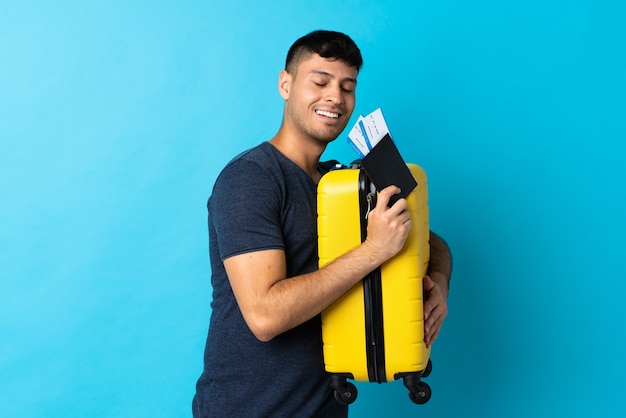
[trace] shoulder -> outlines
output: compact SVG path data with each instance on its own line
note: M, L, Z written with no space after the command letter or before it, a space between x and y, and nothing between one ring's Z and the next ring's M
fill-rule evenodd
M241 185L254 179L255 182L268 180L272 177L271 173L276 170L276 163L271 154L271 149L268 148L265 142L255 147L247 150L241 153L228 162L223 168L217 178L214 185L214 190L224 188L229 188L235 186Z
M279 166L279 162L276 157L270 144L266 142L264 142L256 146L241 153L228 162L221 172L219 177L236 174L240 175L246 175L250 170L258 174L259 171L266 172L270 172L275 170Z
M262 144L240 154L229 162L218 176L208 201L209 223L210 229L214 231L216 239L215 243L219 249L219 255L223 259L236 255L258 250L284 248L280 226L281 213L284 191L270 154L264 145Z
M273 152L272 147L269 143L265 142L241 153L227 163L215 181L209 203L228 202L228 207L238 203L249 206L252 202L265 203L279 201L284 187L280 164Z

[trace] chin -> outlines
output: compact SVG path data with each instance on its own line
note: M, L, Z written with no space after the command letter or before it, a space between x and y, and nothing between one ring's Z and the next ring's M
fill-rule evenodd
M312 136L315 140L316 141L320 143L327 144L332 142L338 138L341 133L341 130L339 133L325 134Z

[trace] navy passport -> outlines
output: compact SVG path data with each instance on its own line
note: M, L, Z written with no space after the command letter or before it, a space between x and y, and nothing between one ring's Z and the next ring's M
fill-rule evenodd
M386 187L391 185L395 185L401 189L400 193L393 196L388 204L391 206L400 198L406 198L411 191L418 185L399 152L390 135L387 133L372 149L361 161L361 165L370 179L374 184L379 192Z

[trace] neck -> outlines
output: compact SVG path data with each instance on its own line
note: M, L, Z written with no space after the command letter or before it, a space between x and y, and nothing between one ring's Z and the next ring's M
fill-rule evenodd
M298 136L290 135L282 129L269 141L269 142L279 150L283 154L297 165L311 177L315 183L318 183L321 177L321 174L318 169L318 164L321 156L327 145L308 141L298 140Z

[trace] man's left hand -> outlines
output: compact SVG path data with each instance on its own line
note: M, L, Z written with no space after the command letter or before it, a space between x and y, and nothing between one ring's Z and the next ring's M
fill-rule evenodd
M424 298L424 340L427 347L431 346L437 338L448 312L447 301L447 296L445 291L440 284L435 281L429 276L425 276L423 280Z

